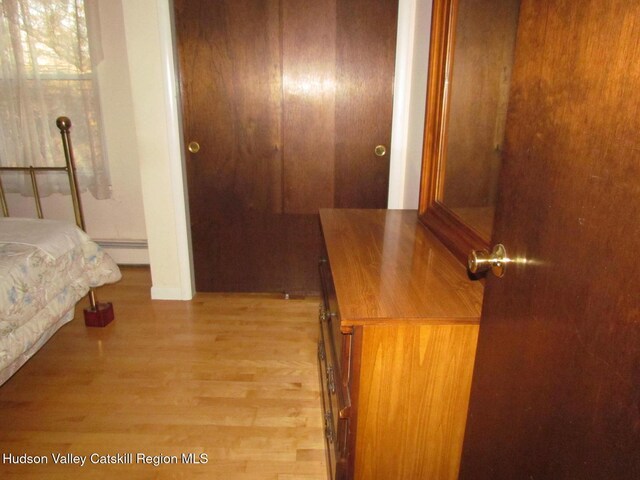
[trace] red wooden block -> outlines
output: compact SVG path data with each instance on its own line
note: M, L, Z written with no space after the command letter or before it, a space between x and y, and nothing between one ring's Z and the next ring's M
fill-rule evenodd
M103 327L109 324L114 318L114 313L112 304L109 302L105 303L98 303L95 309L91 308L84 308L85 325L91 327Z

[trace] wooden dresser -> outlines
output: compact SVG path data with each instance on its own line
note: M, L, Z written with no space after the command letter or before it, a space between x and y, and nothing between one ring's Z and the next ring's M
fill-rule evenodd
M320 335L318 346L330 477L336 479L380 480L421 479L443 480L457 478L467 411L482 299L482 284L468 280L465 268L418 220L417 211L325 209L320 212L325 252L320 262L323 296L320 312Z

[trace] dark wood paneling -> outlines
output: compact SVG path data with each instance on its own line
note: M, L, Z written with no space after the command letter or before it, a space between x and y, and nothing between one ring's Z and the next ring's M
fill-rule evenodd
M337 46L336 137L335 196L334 206L340 208L383 208L387 207L392 101L395 58L395 45L397 17L397 0L342 0L337 3ZM374 147L379 144L386 145L388 154L384 157L374 156Z
M227 291L282 292L286 291L287 280L285 239L288 225L285 216L277 214L252 213L243 211L235 215L218 212L212 206L210 217L204 221L192 225L192 240L194 247L194 262L197 266L195 272L196 286L199 291Z
M194 262L196 266L196 288L200 291L284 290L284 278L281 266L285 254L283 238L285 230L282 218L278 215L282 210L282 87L279 1L260 2L248 1L196 2L176 0L175 4L179 45L185 143L196 140L202 148L197 154L188 154L187 167Z
M318 273L318 262L321 252L321 234L318 214L298 215L289 214L284 216L285 230L286 235L283 242L284 248L284 263L276 268L284 271L286 282L285 291L292 294L299 294L320 293L320 281ZM276 271L276 275L280 273Z
M458 0L457 5L455 40L451 77L449 109L447 120L446 172L442 200L447 207L478 207L493 206L495 202L497 178L501 161L503 141L518 14L519 0L487 0L480 2L473 0Z
M332 206L334 193L335 126L335 76L336 0L306 2L302 9L298 0L283 0L283 83L284 187L284 209L287 213L317 215L319 208Z
M487 279L485 298L460 479L633 479L640 478L640 301L637 278L640 235L640 4L636 1L529 1L522 2L507 130L506 156L501 181L494 240L505 244L511 258L528 260L509 266L503 280Z
M282 16L281 20L282 38L283 138L283 210L286 215L285 240L286 245L284 269L287 280L287 290L293 293L319 292L317 264L321 248L321 243L318 208L332 205L334 192L335 129L335 55L336 11L335 0L309 2L302 8L296 0L282 0Z
M318 293L317 260L321 246L318 209L335 205L371 207L385 206L388 187L388 157L380 160L372 154L376 143L389 144L395 47L396 0L362 2L327 0L304 3L287 0L195 1L175 0L175 14L179 53L185 145L197 140L202 150L186 155L196 287L197 291L285 291L289 293ZM341 170L336 169L336 144L342 141ZM341 98L341 113L336 109L337 95Z
M281 99L280 41L278 2L248 2L236 1L205 3L177 0L181 82L183 96L185 141L197 140L201 146L200 153L189 155L187 162L190 169L190 191L194 200L191 205L193 224L206 219L212 205L224 211L242 210L278 213L282 210Z

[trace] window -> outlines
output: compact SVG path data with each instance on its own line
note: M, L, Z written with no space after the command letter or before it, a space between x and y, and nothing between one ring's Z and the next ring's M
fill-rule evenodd
M110 194L109 177L102 146L99 124L100 114L94 65L100 58L99 41L99 23L93 20L92 13L98 11L94 0L2 0L0 28L0 164L7 166L37 166L64 165L64 159L59 132L55 124L56 118L64 114L72 120L72 139L81 190L89 189L96 198L108 198ZM52 174L38 176L38 183L42 194L69 191L64 175ZM23 190L20 184L29 180L16 177L8 179L3 176L3 183L7 191Z

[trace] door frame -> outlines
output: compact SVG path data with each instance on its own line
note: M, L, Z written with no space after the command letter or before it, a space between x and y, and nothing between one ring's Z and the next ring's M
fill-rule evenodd
M143 202L151 206L167 202L159 199L169 197L173 211L165 211L163 225L146 218L152 278L152 299L191 300L195 292L189 221L189 215L177 65L172 0L142 0L134 13L145 11L149 19L155 12L155 31L145 32L154 22L140 22L138 39L146 37L159 40L160 57L155 67L162 72L162 78L157 79L162 95L154 100L164 104L166 117L151 124L136 116L136 128L140 144L157 137L158 123L163 123L166 134L166 164L156 162L153 172L141 167L142 184L153 183L149 178L160 173L169 178L168 190L142 189ZM424 109L424 102L419 101L419 97L426 94L426 82L420 84L427 67L423 56L415 54L423 41L427 52L430 29L430 0L398 0L398 29L394 86L392 136L392 150L390 154L390 172L388 208L417 208L417 192L415 192L416 205L409 205L407 201L413 195L405 189L414 187L406 180L416 177L410 174L421 161L421 157L411 154L422 149L421 132L417 133L411 129L412 119L419 117L420 108ZM150 90L149 77L141 74L131 76L134 91ZM175 255L153 255L155 245L159 249L175 250ZM149 67L150 58L145 65L128 64L136 73ZM416 32L424 33L424 38L416 38ZM167 285L166 279L173 279L173 283ZM124 9L125 18L131 11ZM134 104L140 103L139 99L134 99ZM124 22L135 22L126 18ZM147 104L148 98L141 102Z

